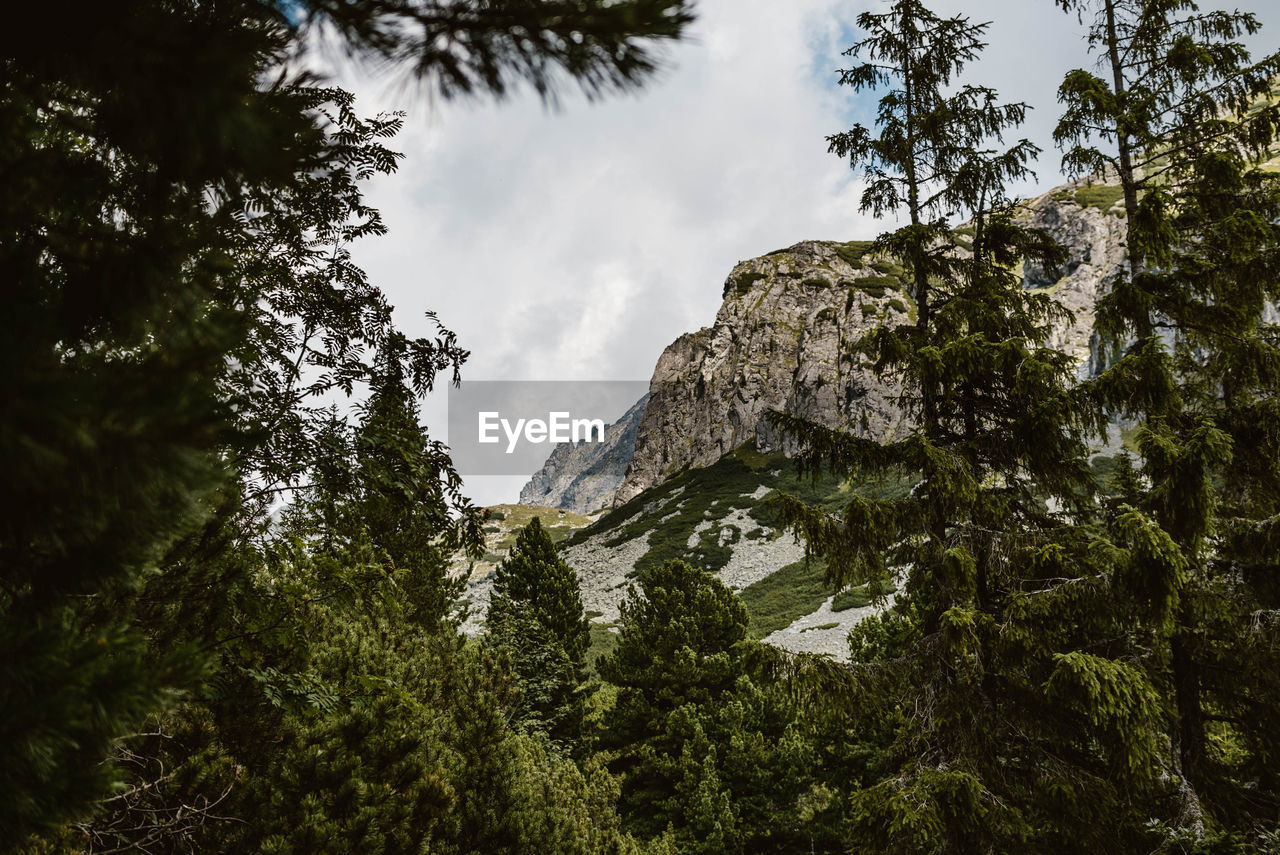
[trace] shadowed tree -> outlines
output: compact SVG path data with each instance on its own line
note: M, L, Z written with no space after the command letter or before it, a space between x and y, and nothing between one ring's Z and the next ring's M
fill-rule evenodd
M1066 314L1048 295L1023 289L1018 264L1024 260L1053 270L1064 252L1043 233L1028 228L1005 187L1027 176L1036 148L1024 139L1004 148L1000 136L1023 121L1026 105L1001 103L993 90L956 79L982 49L986 24L937 16L917 0L901 0L857 20L867 36L846 53L864 61L840 75L855 91L882 90L874 129L859 126L829 138L830 148L865 174L864 211L898 214L905 224L878 237L872 249L901 262L914 311L910 321L879 326L855 344L879 377L900 387L900 404L915 424L903 436L877 441L777 414L774 421L802 442L804 467L841 475L919 477L904 499L855 498L837 515L784 496L782 514L838 585L884 583L896 572L906 577L894 608L859 625L852 634L853 673L833 682L853 697L833 699L858 711L863 721L851 735L880 746L866 785L850 792L853 849L881 852L1083 851L1139 844L1144 816L1132 813L1132 799L1156 785L1154 687L1126 658L1124 614L1115 607L1115 585L1150 544L1126 517L1104 533L1090 526L1095 510L1087 440L1103 428L1102 412L1076 384L1074 360L1046 344L1051 326ZM800 667L800 672L820 676L830 669Z
M0 274L6 293L0 388L8 405L0 424L4 516L0 541L0 848L82 813L119 778L108 759L113 743L196 678L209 637L147 652L145 633L118 609L163 567L167 578L149 593L182 592L167 604L149 602L150 615L236 610L226 567L191 544L242 551L263 534L258 515L310 471L327 420L310 403L331 391L350 391L374 375L366 354L380 350L390 331L390 307L350 261L348 242L383 227L358 197L357 181L395 168L397 157L377 143L399 127L396 117L357 120L348 93L320 87L293 62L313 33L324 27L354 54L395 63L440 96L506 95L524 81L547 99L569 84L593 96L637 87L655 70L654 44L677 36L691 16L684 0L537 2L140 2L121 8L76 0L60 7L57 28L7 27L0 34L0 175ZM444 334L407 343L404 354L410 386L419 393L466 355ZM469 505L445 477L455 511L474 524ZM174 625L146 629L158 637Z
M1280 181L1258 166L1273 156L1278 120L1274 88L1280 53L1255 62L1237 39L1258 31L1260 24L1252 13L1200 9L1192 0L1059 0L1058 6L1091 17L1089 44L1100 56L1101 72L1071 71L1059 90L1066 109L1056 131L1069 169L1121 183L1128 229L1125 267L1099 305L1097 327L1112 363L1098 384L1111 410L1136 420L1145 488L1132 483L1130 501L1171 537L1180 556L1175 577L1145 582L1167 598L1146 663L1170 699L1171 772L1180 789L1180 825L1200 837L1218 825L1240 830L1273 814L1280 794L1274 772L1277 692L1275 623L1260 623L1257 616L1277 607L1275 534L1280 480L1276 391L1280 386L1280 336L1266 314L1280 296Z

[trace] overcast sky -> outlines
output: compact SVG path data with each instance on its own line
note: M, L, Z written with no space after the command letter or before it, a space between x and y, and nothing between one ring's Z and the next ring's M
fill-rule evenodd
M685 40L668 50L666 70L640 93L593 104L569 94L553 112L528 93L499 104L430 104L395 81L344 75L362 110L407 109L408 125L394 145L406 154L400 173L370 185L369 200L383 212L391 234L359 245L354 255L395 304L398 324L411 335L431 332L422 313L432 309L472 352L463 379L647 379L662 349L681 334L713 323L723 282L734 263L806 239L869 239L884 227L857 211L859 187L847 165L826 151L825 136L870 119L875 96L838 88L834 71L850 63L839 54L858 37L854 22L860 11L888 6L884 0L699 0L698 19ZM1049 137L1058 112L1055 91L1067 69L1089 64L1079 25L1048 0L937 0L934 11L993 21L986 55L964 78L1036 107L1021 133L1041 145L1040 186L1060 182L1059 157ZM471 496L483 504L515 500L522 479L488 477L467 479ZM444 396L423 403L423 417L434 434L444 437ZM1280 39L1275 12L1259 11L1269 26L1258 48Z

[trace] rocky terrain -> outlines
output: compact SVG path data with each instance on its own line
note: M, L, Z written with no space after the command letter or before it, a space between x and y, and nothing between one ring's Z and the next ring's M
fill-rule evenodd
M513 544L520 529L537 516L559 544L561 556L578 572L584 606L592 622L597 654L611 647L619 618L619 606L639 569L677 557L707 569L738 593L751 614L750 634L785 648L845 656L845 633L867 609L847 609L832 613L832 589L825 583L822 563L805 564L803 545L779 529L768 499L779 489L835 508L844 501L850 486L832 482L814 484L797 474L791 462L780 453L760 454L748 445L707 467L692 469L605 515L585 516L561 509L522 505L502 505L489 509L493 516L486 529L486 555L479 561L456 559L452 572L466 577L470 613L462 629L472 636L482 632L494 570ZM820 622L810 619L815 613L825 616Z
M561 446L522 492L521 500L582 512L612 505L613 510L567 535L561 553L580 575L585 605L598 627L609 628L617 620L619 603L638 568L677 557L703 566L739 593L751 614L753 636L787 649L843 657L849 627L892 601L849 605L823 584L821 567L804 564L802 546L776 528L766 500L776 489L800 494L836 509L851 485L814 486L795 477L781 442L764 417L773 408L872 437L887 437L906 427L894 393L852 357L851 343L879 323L910 320L913 307L905 291L904 270L892 260L873 254L868 242L803 242L736 265L724 285L722 305L712 326L679 337L658 359L648 396L613 427L607 445ZM1047 293L1072 314L1053 330L1051 344L1075 356L1082 379L1103 368L1093 335L1094 307L1122 263L1125 226L1118 187L1077 181L1026 202L1024 216L1068 247L1070 259L1053 275L1030 264L1021 268L1025 288ZM482 595L484 573L473 571L477 595Z
M749 634L787 649L845 657L847 630L875 607L833 609L833 591L825 582L823 564L804 562L804 548L794 537L780 530L769 498L781 490L834 509L846 501L851 485L828 481L815 483L797 473L794 466L781 452L761 453L748 444L706 467L691 468L610 512L588 516L561 509L523 505L503 505L490 509L495 516L486 529L487 554L481 561L456 560L453 572L466 576L470 615L463 628L471 636L482 632L494 570L513 544L518 531L536 515L560 545L560 555L578 572L584 606L592 623L596 655L613 645L621 601L640 569L678 557L709 571L739 594L750 616ZM889 485L889 490L905 490L907 485Z
M1073 319L1059 322L1053 332L1048 343L1076 357L1081 379L1096 375L1104 366L1100 363L1093 329L1096 304L1122 266L1126 231L1121 192L1119 186L1078 182L1054 190L1028 202L1026 208L1030 224L1044 230L1069 250L1068 259L1054 277L1033 265L1025 265L1023 271L1024 288L1045 291L1073 315Z
M606 428L604 441L557 445L544 465L521 490L519 500L521 504L555 507L585 514L611 506L633 454L637 428L648 400L647 394L635 404L616 422Z

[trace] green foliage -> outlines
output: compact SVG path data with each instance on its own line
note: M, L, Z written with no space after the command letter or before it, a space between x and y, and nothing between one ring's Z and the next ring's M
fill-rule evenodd
M740 296L746 293L753 287L755 283L768 277L767 273L761 271L747 270L735 277L731 277L726 281L723 296L728 297L731 293Z
M1056 665L1045 686L1049 697L1089 720L1111 763L1120 767L1119 774L1127 777L1150 772L1157 763L1156 720L1159 704L1158 694L1142 672L1129 664L1077 651L1055 655ZM1135 733L1147 735L1147 741L1132 739Z
M802 815L802 797L811 787L811 749L795 719L795 710L786 691L759 687L744 675L740 644L746 635L747 611L726 587L705 572L675 560L640 575L640 589L632 588L622 606L622 635L615 653L600 663L601 674L619 689L602 738L622 779L620 806L628 827L653 840L667 830L681 853L791 851L826 835Z
M873 243L869 241L851 241L836 245L836 251L838 256L853 268L860 269L864 266L864 257L873 249Z
M860 278L851 282L852 286L878 299L883 298L889 290L900 290L904 283L900 278L890 275L877 275Z
M447 330L413 341L395 331L390 304L353 262L352 242L386 229L360 193L363 180L395 171L400 114L359 117L352 96L298 72L298 51L322 28L354 53L404 63L438 96L506 95L524 82L549 101L569 82L592 96L635 87L656 67L651 41L675 37L690 17L683 0L309 3L72 4L52 32L12 27L1 33L0 257L7 293L0 454L7 490L0 545L0 849L29 851L728 853L822 851L1275 853L1280 786L1280 337L1263 321L1280 297L1280 178L1274 172L1277 54L1253 64L1235 39L1258 29L1249 13L1201 12L1188 0L1057 0L1066 9L1099 13L1089 39L1109 69L1070 72L1062 87L1067 168L1097 180L1063 197L1126 217L1128 262L1098 308L1106 375L1073 389L1074 364L1044 343L1061 316L1049 294L1020 288L1024 258L1051 270L1062 251L1022 225L1003 185L1028 175L1029 142L994 151L993 137L1020 122L1026 108L957 79L981 49L986 25L939 17L912 0L858 18L868 37L848 53L871 61L840 73L857 90L888 87L876 124L829 137L831 150L865 172L864 209L905 223L874 241L834 245L840 260L873 276L837 282L893 309L853 353L895 389L913 428L883 444L779 416L805 451L798 464L745 447L708 468L680 473L574 537L650 538L617 632L586 622L575 577L535 518L499 569L485 643L461 640L449 553L479 547L483 523L441 446L419 426L416 398L457 373L466 353ZM751 642L813 610L839 585L833 609L863 607L901 578L894 605L850 633L851 666L767 650ZM745 508L763 525L802 533L810 556L735 595L713 577L745 534L719 522ZM1118 458L1089 458L1105 407L1135 423ZM355 425L319 402L361 394ZM767 275L748 270L725 285L741 295ZM587 665L612 682L586 696Z
M854 608L864 608L875 603L887 595L895 593L896 589L894 585L881 582L872 582L865 585L848 588L839 592L834 596L831 608L833 612L839 612Z
M169 846L201 850L199 825L210 815L248 816L253 802L194 784L185 789L156 771L196 762L168 741L134 737L153 716L214 716L216 736L247 776L295 776L314 797L271 820L303 851L420 849L404 819L426 822L439 791L413 780L422 756L394 757L411 746L341 701L362 692L360 679L309 670L319 626L356 646L364 637L325 620L307 627L284 607L359 603L370 585L404 599L397 617L422 630L441 622L451 596L439 553L476 540L480 525L442 446L423 437L405 401L455 372L466 355L448 331L413 341L396 335L386 299L351 261L351 242L385 231L379 215L361 200L360 182L395 170L400 156L383 145L402 124L398 114L361 119L348 92L317 86L299 58L321 30L354 54L396 61L441 96L506 94L523 80L549 100L567 83L594 95L636 87L656 68L652 41L675 38L691 16L682 0L521 4L365 2L199 3L131 3L127 14L101 4L71 3L55 30L0 32L1 171L21 178L2 183L0 262L8 288L0 357L7 409L0 425L6 513L0 536L0 847L7 850L33 832L71 835L98 848ZM358 436L317 403L377 386ZM266 522L282 497L293 503L285 537ZM343 761L328 753L348 734L364 753ZM563 851L546 836L528 843L532 850ZM385 801L380 831L365 821ZM64 823L98 813L73 835ZM281 571L285 563L304 568L312 579ZM273 766L287 742L292 760ZM237 777L231 794L255 788ZM173 713L183 691L192 703Z
M528 685L485 645L464 645L452 623L422 609L440 600L440 576L408 572L401 555L389 549L378 520L443 513L446 497L417 490L367 491L365 477L404 467L409 473L432 460L419 435L393 413L405 414L382 390L372 398L353 442L332 441L314 482L355 485L341 493L319 490L284 513L279 530L235 555L247 572L217 626L235 625L217 647L215 675L195 700L128 745L127 758L148 758L130 791L140 797L106 802L83 832L110 848L159 839L212 851L433 852L501 851L505 848L584 852L632 848L610 807L617 793L609 777L548 754L540 736L522 736L510 724L545 685ZM566 592L538 577L531 593L509 579L501 596L525 595L521 616L532 614L537 625L556 625L558 652L573 644L574 622L554 624ZM512 562L530 564L555 548L531 525ZM167 628L175 636L203 636L203 627L182 622ZM155 769L173 770L157 781L143 776ZM537 675L575 676L548 668ZM579 603L576 625L586 633ZM585 638L571 650L582 656Z
M1120 185L1096 184L1087 184L1078 188L1072 197L1081 207L1093 208L1105 213L1124 200L1124 188Z
M582 605L576 572L558 557L555 546L535 516L517 539L507 558L496 569L487 620L489 643L508 654L522 694L517 721L522 728L543 733L561 746L572 747L579 739L582 725L585 670L592 635Z
M727 587L705 572L678 561L672 561L639 574L640 589L631 588L622 605L622 629L619 649L601 667L603 675L617 686L635 689L630 696L638 698L642 690L658 705L669 710L685 703L709 703L731 688L737 676L733 648L745 635L747 611Z
M1255 677L1274 666L1274 655L1255 644L1255 615L1277 603L1274 589L1243 569L1276 565L1257 540L1221 538L1221 532L1265 529L1278 510L1274 434L1280 422L1272 405L1280 379L1280 352L1263 307L1277 299L1280 185L1263 166L1273 157L1280 114L1271 98L1280 52L1254 62L1238 40L1259 30L1257 17L1243 11L1200 11L1193 2L1116 3L1112 0L1059 0L1064 9L1100 12L1089 42L1105 58L1102 75L1079 69L1068 74L1059 91L1066 110L1055 134L1066 149L1064 165L1082 174L1108 169L1120 182L1128 224L1126 270L1098 306L1097 325L1110 367L1098 383L1100 396L1113 411L1139 423L1135 436L1140 466L1123 457L1113 480L1115 525L1130 561L1118 580L1151 635L1140 661L1164 692L1165 730L1174 749L1164 761L1178 784L1176 817L1160 814L1192 849L1208 848L1217 824L1236 832L1263 821L1280 801L1276 777L1257 773L1275 758L1271 716L1256 713L1280 701L1274 681Z
M832 594L826 582L826 569L823 561L793 562L745 588L738 595L749 614L748 637L758 641L773 632L785 628L799 618L812 613Z
M612 627L592 620L589 624L590 641L586 657L588 668L592 674L597 674L599 661L613 652L618 643L619 635Z

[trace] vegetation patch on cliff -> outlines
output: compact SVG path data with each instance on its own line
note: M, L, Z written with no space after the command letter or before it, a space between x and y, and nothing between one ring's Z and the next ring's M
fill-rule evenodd
M748 292L755 283L766 278L769 274L756 270L748 270L732 276L727 280L722 296L727 298L730 292L739 296Z
M1093 208L1102 212L1106 213L1123 200L1123 189L1120 185L1090 184L1077 188L1073 198L1083 208Z
M835 251L840 258L852 267L859 269L864 266L864 256L872 249L873 241L850 241L835 245Z

